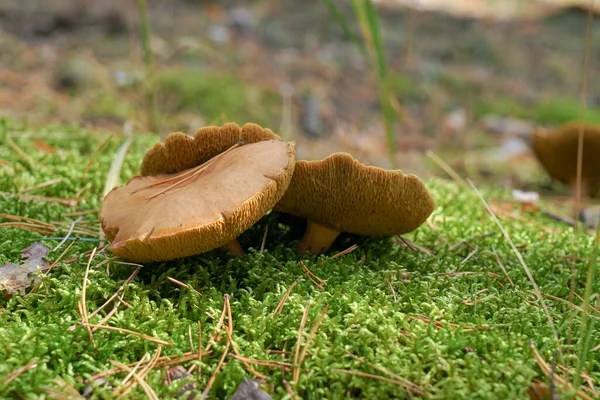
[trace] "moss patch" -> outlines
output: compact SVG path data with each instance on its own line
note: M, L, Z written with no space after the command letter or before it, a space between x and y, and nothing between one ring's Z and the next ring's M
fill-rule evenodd
M221 74L201 69L173 69L160 72L157 78L157 88L163 112L174 111L197 111L210 123L219 123L238 120L251 121L265 125L273 125L277 115L271 110L279 110L280 101L277 94L243 81L233 75Z
M406 237L432 250L432 254L409 250L394 240L342 236L327 256L299 258L293 250L299 238L296 229L285 228L283 216L271 213L240 238L243 246L251 249L245 258L232 258L218 251L171 262L146 265L121 294L125 302L105 324L142 333L172 343L162 348L162 355L181 355L190 349L188 334L196 347L198 321L201 325L204 346L214 332L224 304L224 294L230 295L235 345L244 357L293 363L297 334L305 307L310 305L303 343L325 304L330 307L310 346L293 390L302 398L409 398L405 391L392 384L337 372L342 369L382 375L378 371L349 357L348 352L421 385L427 399L475 399L524 398L531 378L545 379L533 358L530 342L549 363L557 346L547 320L530 291L532 286L506 241L502 238L475 195L469 190L436 180L426 182L438 202L430 226L426 224ZM157 351L157 344L131 335L101 329L94 333L94 344L83 326L67 329L82 319L78 311L87 257L81 256L71 263L64 260L91 250L98 243L80 240L46 278L36 293L0 300L0 376L6 376L34 360L38 365L0 388L0 397L46 398L49 389L60 390L57 377L80 391L92 375L111 369L110 359L129 364ZM20 138L23 128L2 120L0 138L10 136L32 159L24 159L7 146L0 146L0 208L3 213L64 223L57 236L63 236L75 217L67 213L99 209L105 176L120 141L114 139L101 151L84 179L84 172L90 156L102 140L74 127L60 127L30 132L31 138ZM571 265L564 256L573 253L572 230L537 215L526 215L527 224L516 218L502 219L544 294L568 299ZM86 298L88 313L101 306L134 270L102 252L92 260ZM202 391L225 349L224 333L201 363L202 374L165 386L166 367L157 367L148 374L147 382L161 398L173 398L184 384L194 381ZM35 241L43 241L51 249L58 243L39 234L13 228L0 228L0 263L19 260L20 251ZM227 398L248 373L241 361L228 357L210 392L211 398ZM60 177L62 181L36 190L32 194L65 198L83 197L75 207L14 198L15 192ZM564 303L548 300L550 315L558 331L563 351L569 355L567 321L571 309ZM290 369L254 366L256 370L268 377L274 399L289 398L283 382L293 380ZM155 137L138 137L127 157L121 175L123 181L137 173L143 152L156 141ZM94 389L94 398L108 398L126 374L120 373ZM302 272L301 261L328 284L321 291ZM60 149L55 154L33 151L34 136ZM586 370L597 381L600 376L600 360L592 352ZM587 261L577 261L577 292L582 294ZM272 314L286 290L300 278L280 314ZM579 256L590 256L592 241L587 236L579 239ZM504 277L491 249L494 245L515 286ZM329 256L355 243L359 246L354 252L332 260ZM83 216L86 226L98 230L97 213ZM579 335L579 314L574 315L571 336L575 344ZM507 194L483 187L486 198L501 199ZM267 225L269 229L264 253L258 250ZM112 308L112 304L90 321L97 324ZM196 291L176 286L168 277L184 282ZM140 387L131 392L131 398L146 398ZM592 346L600 343L600 332L592 333ZM52 262L66 246L49 254ZM600 291L599 281L594 283L594 292ZM96 237L74 234L87 240Z

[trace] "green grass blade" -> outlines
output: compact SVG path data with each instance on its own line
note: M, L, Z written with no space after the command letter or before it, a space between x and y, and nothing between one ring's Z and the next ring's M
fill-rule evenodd
M365 48L363 44L358 37L351 28L349 22L344 16L340 9L333 2L333 0L323 0L326 6L329 10L336 21L344 32L347 37L351 39L363 56L365 57L367 56Z
M372 66L376 69L378 98L380 103L382 120L385 130L389 155L392 168L396 168L396 140L394 127L397 121L397 116L391 104L390 98L390 94L387 88L387 64L383 42L381 35L378 16L374 5L371 0L353 0L353 8L360 26Z
M379 21L376 9L371 0L364 0L365 4L365 15L368 26L371 33L372 42L375 52L379 77L383 80L385 80L387 76L387 64L384 45L382 39Z
M140 29L141 43L144 56L145 72L145 80L144 84L145 88L146 101L148 120L151 132L159 132L158 114L157 113L155 88L153 74L153 58L150 43L150 29L148 20L147 5L146 0L138 0L138 5Z
M581 372L584 367L588 357L591 345L591 337L593 332L594 320L589 318L590 308L590 302L592 295L592 288L597 266L597 261L600 244L600 224L598 224L596 232L595 245L593 249L591 258L588 264L588 269L583 299L584 299L581 321L581 326L579 346L579 350L574 381L574 385L575 389L578 389L581 383Z

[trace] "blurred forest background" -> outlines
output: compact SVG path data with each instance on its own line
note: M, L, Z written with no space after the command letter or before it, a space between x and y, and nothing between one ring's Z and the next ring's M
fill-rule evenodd
M135 132L157 132L163 136L173 131L193 132L206 124L257 122L296 142L299 157L315 160L336 151L349 151L362 162L391 168L390 142L398 167L421 176L446 175L434 159L442 159L458 172L480 181L539 191L549 187L548 180L532 155L527 142L534 126L550 127L581 118L582 76L589 2L501 0L497 1L388 0L375 2L384 59L379 58L351 1L321 0L208 1L200 0L148 0L149 46L145 54L140 24L144 1L32 0L1 0L0 5L0 114L15 118L30 126L71 123L94 130L122 134L124 123L131 123ZM600 124L600 22L592 25L585 119ZM391 126L392 142L388 141L383 115L387 111ZM382 104L381 87L389 100Z

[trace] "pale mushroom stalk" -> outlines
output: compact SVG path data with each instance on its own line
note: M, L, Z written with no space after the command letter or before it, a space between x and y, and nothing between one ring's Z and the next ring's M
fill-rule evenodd
M233 255L242 257L246 254L245 252L237 240L238 239L234 239L223 246L221 246L221 249L228 252Z
M339 235L341 232L331 229L316 222L309 220L303 237L298 246L298 254L303 255L310 251L315 254L319 254L327 250Z

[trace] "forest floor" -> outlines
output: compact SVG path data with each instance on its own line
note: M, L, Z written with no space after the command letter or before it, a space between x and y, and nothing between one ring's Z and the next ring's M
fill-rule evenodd
M0 132L9 146L1 146L0 208L5 221L0 231L0 262L19 262L21 252L37 241L50 250L46 258L53 266L26 295L6 295L0 305L0 397L23 395L34 398L88 388L96 398L107 398L132 388L132 396L143 398L149 391L131 380L123 384L128 369L119 366L153 359L150 367L137 370L160 399L172 397L185 387L199 394L216 373L210 396L227 399L244 377L261 376L268 378L263 388L276 398L380 398L384 397L443 398L523 398L533 381L548 382L546 375L555 369L557 378L573 373L572 355L581 337L581 300L593 239L584 233L575 244L572 228L534 211L524 211L504 189L481 188L484 195L523 258L523 265L472 188L436 177L425 181L438 205L426 224L402 238L376 239L343 234L330 251L319 257L299 257L294 250L304 225L292 225L275 212L268 215L239 238L248 255L237 259L218 250L181 260L137 266L122 263L99 243L98 213L109 168L122 141L113 140L100 149L107 137L83 129L63 127L28 130L5 119ZM594 330L582 392L592 397L600 376L600 332ZM122 165L121 183L137 173L143 152L158 138L136 137ZM167 385L175 364L196 371ZM56 247L73 226L71 240ZM86 328L81 319L102 328ZM572 270L576 289L570 294ZM347 247L354 251L335 257ZM543 297L547 310L540 306L539 296ZM590 317L600 318L597 308ZM269 229L261 252L264 232ZM228 334L233 344L226 348ZM218 361L227 353L221 368ZM597 279L592 290L599 291Z
M262 388L275 398L523 398L531 387L550 392L549 374L555 379L558 394L571 390L556 379L573 380L581 334L581 301L594 240L583 230L577 237L569 224L573 204L565 187L550 183L529 150L527 138L535 125L554 126L579 118L586 15L574 10L535 20L494 22L387 7L380 15L391 74L389 85L407 117L398 124L396 156L401 169L421 176L438 204L425 225L402 238L378 239L344 235L321 257L299 257L293 250L302 231L274 211L239 238L248 255L237 259L218 251L171 262L138 266L123 264L101 244L98 215L106 184L121 184L138 173L143 154L169 131L190 132L209 124L257 122L295 142L299 158L318 159L336 151L348 151L365 163L389 167L373 71L321 2L273 1L213 5L190 1L156 2L150 8L154 69L146 76L138 38L137 10L121 2L32 0L29 8L14 0L0 3L0 263L20 263L21 253L35 243L52 267L29 293L0 297L0 361L0 397L61 398L75 392L107 399L128 391L138 399L154 391L159 398L172 398L185 387L197 395L211 385L210 397L227 399L245 377L268 377ZM600 123L600 26L593 24L585 119ZM581 398L596 397L600 379L600 333L596 328L590 336L591 349L582 379ZM515 244L511 246L474 190L460 179L450 180L431 155L437 155L461 176L471 178ZM148 83L156 87L159 131L150 135L143 90ZM533 206L516 202L512 188L541 192L543 198ZM132 139L118 177L108 172L121 145ZM128 370L123 363L139 372L123 382ZM72 239L56 247L71 229ZM193 370L188 374L175 369L176 364ZM591 319L600 318L597 308L592 310ZM84 327L83 320L103 328ZM600 291L598 279L592 293Z

